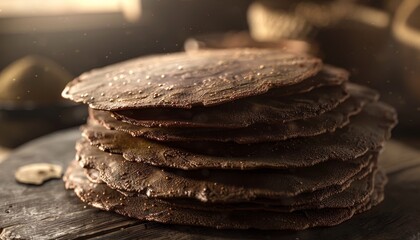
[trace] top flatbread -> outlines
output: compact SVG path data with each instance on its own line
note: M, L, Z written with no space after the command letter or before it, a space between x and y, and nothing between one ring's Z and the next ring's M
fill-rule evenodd
M79 102L88 103L91 108L105 110L115 110L151 107L166 107L189 108L196 106L206 106L215 105L251 96L262 94L273 88L297 84L306 79L317 74L322 69L322 63L320 59L304 55L297 55L279 50L267 49L231 49L227 50L218 50L200 51L192 53L179 53L146 57L131 60L91 71L83 74L68 84L62 93L63 97Z

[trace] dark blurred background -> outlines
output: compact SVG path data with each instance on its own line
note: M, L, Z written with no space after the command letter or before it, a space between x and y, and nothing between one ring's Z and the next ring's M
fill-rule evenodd
M11 149L33 138L56 130L81 124L86 116L85 109L59 99L60 89L73 77L91 69L147 54L183 51L185 45L188 52L203 48L248 47L274 47L318 55L329 63L348 69L352 74L351 80L372 86L380 91L383 99L398 108L400 115L400 124L394 132L397 136L417 138L420 131L420 0L363 1L349 0L296 1L288 0L237 0L221 1L199 0L111 0L107 1L91 0L0 0L0 115L0 147Z
M0 68L4 68L12 61L30 54L36 54L48 57L64 66L67 70L76 75L84 71L142 55L156 53L171 52L183 50L184 40L190 36L211 32L218 32L247 29L246 11L251 0L231 0L227 3L220 1L196 0L142 0L141 5L141 12L137 19L126 19L123 12L109 13L75 14L64 16L57 16L22 18L10 18L0 19L0 49L1 54L0 63ZM108 1L95 1L100 5ZM75 0L69 2L79 2Z

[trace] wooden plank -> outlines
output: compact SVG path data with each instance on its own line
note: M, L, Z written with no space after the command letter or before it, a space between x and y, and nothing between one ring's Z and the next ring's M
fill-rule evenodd
M9 155L10 151L9 149L4 148L0 146L0 163Z
M6 161L0 164L0 239L139 239L144 238L165 239L169 238L182 239L259 239L263 238L274 239L412 239L420 239L420 180L420 153L398 142L392 141L387 145L382 157L382 161L388 172L390 181L386 189L386 200L382 204L368 212L356 216L352 219L338 226L329 228L320 228L297 232L246 230L248 231L222 230L183 226L175 226L139 221L89 207L78 200L72 191L65 191L63 182L59 180L52 180L39 187L22 185L15 182L13 175L17 168L28 163L45 162L59 164L65 167L74 157L74 142L79 136L78 129L73 129L51 135L27 144L23 146L9 156Z

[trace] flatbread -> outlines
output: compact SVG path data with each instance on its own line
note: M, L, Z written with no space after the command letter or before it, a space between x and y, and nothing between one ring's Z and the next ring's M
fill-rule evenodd
M269 211L225 211L221 212L197 210L187 208L175 207L162 201L142 196L125 196L115 190L111 189L104 184L97 184L89 182L85 176L82 168L77 165L77 162L73 162L69 167L64 178L65 183L67 189L73 189L78 197L87 204L102 209L110 211L114 211L120 214L144 220L155 221L164 223L188 225L201 226L229 229L247 229L252 228L270 230L301 230L318 226L331 226L336 225L352 217L355 213L364 211L379 203L381 199L370 199L366 202L349 208L328 208L320 210L312 210L298 211L291 213L285 213Z
M245 202L257 198L275 199L296 196L305 192L311 192L334 185L341 185L347 182L368 165L371 159L376 159L376 154L369 153L351 161L330 161L311 167L286 170L273 170L269 169L248 171L238 170L216 170L212 169L194 170L187 171L183 170L164 169L146 164L126 161L120 154L108 154L89 144L87 140L81 140L76 144L77 158L84 168L92 168L99 171L99 178L112 188L130 192L137 192L151 197L168 198L191 198L205 202Z
M240 128L247 127L253 124L261 123L268 124L275 124L313 117L333 109L348 98L349 94L345 91L344 86L324 86L313 90L309 92L284 97L260 96L247 98L212 107L197 107L190 109L160 108L156 108L128 110L113 112L113 116L117 119L130 124L148 127L196 127L219 128Z
M325 86L332 86L341 85L347 82L349 77L349 73L344 69L336 67L326 64L324 64L321 70L317 74L298 83L293 85L283 86L279 88L273 88L262 95L269 96L276 96L274 97L283 96L287 96L296 94L309 92L317 88Z
M276 199L259 198L252 201L243 203L241 202L237 202L231 203L235 205L247 205L256 206L273 206L284 208L288 208L292 209L300 206L319 205L319 202L323 201L333 196L341 193L349 188L356 181L363 179L374 172L376 169L377 163L377 159L373 158L371 162L353 177L341 185L335 185L317 190L313 192L309 192L303 193L293 197L289 197ZM92 182L97 183L104 183L99 177L99 172L92 168L85 168L86 177ZM161 198L161 200L166 200L175 203L186 200L190 201L195 199L181 198ZM134 192L129 192L121 190L116 190L126 196L132 196L139 194ZM201 203L207 205L208 202L203 202L196 200L194 202ZM211 204L217 204L216 202Z
M391 129L396 123L396 114L393 108L385 104L378 102L367 105L359 115L353 117L349 125L332 133L328 133L309 138L297 138L271 143L262 143L249 145L230 143L204 142L181 142L164 144L142 138L135 138L128 134L122 132L106 129L98 124L91 123L82 128L82 135L89 140L91 144L97 146L101 149L109 152L122 154L125 159L163 167L186 169L214 168L221 169L245 169L268 168L289 168L310 166L332 159L346 161L359 157L370 151L380 150L385 140L389 138Z
M366 103L376 101L379 95L374 91L359 85L352 84L348 84L347 88L351 96L336 108L318 116L311 118L293 121L285 123L268 125L264 124L256 124L245 128L237 129L192 128L171 128L157 127L151 128L134 125L117 120L111 116L111 112L89 109L90 117L97 122L108 129L122 131L130 134L135 137L142 137L153 140L162 141L215 141L226 142L231 141L242 144L285 140L290 138L315 136L327 132L332 132L339 128L343 127L349 123L350 117L360 112L362 108Z
M68 84L62 93L63 97L79 102L88 103L91 108L105 110L135 109L139 108L162 107L190 108L194 106L207 106L216 105L242 98L262 94L271 89L296 84L318 73L322 67L322 60L306 55L299 55L278 50L268 49L228 49L224 50L212 50L189 53L184 52L138 58L91 71L83 74Z
M161 199L161 200L178 207L183 207L201 210L223 211L235 209L236 210L264 210L284 212L292 212L301 210L331 208L348 208L362 203L368 200L373 193L375 187L379 187L383 189L387 181L387 179L384 172L380 170L375 170L375 171L360 179L355 180L350 186L343 191L317 201L302 204L286 205L281 205L274 202L272 204L268 203L259 203L251 202L230 204L228 203L205 203L188 199Z

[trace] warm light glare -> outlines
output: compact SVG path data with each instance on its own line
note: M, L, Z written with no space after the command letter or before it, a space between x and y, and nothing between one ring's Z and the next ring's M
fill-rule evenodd
M128 21L135 21L139 19L141 14L141 7L140 0L0 0L0 17L22 17L45 16L70 15L77 14L109 13L122 13Z
M416 11L416 9L420 8L420 1L408 0L404 0L401 6L396 13L395 20L393 26L393 33L398 40L414 47L420 49L420 32L418 29L419 25L415 26L418 28L412 27L414 26L409 26L408 22L408 18Z

